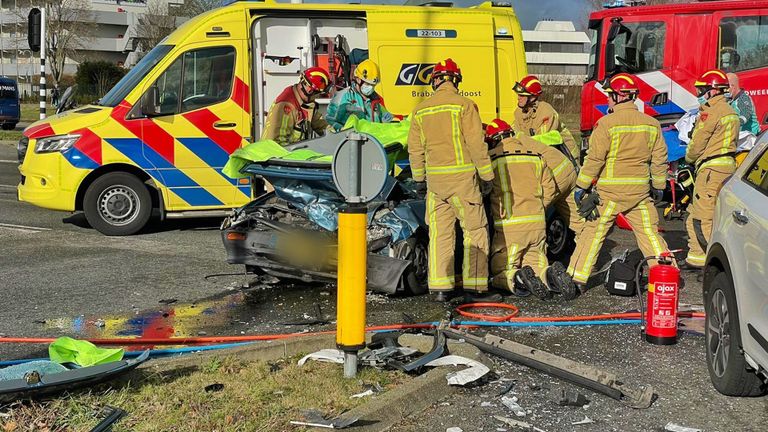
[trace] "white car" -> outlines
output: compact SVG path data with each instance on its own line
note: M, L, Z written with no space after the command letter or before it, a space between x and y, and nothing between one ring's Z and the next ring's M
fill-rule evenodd
M706 312L706 350L709 373L715 388L722 394L734 396L757 396L766 394L768 375L768 133L763 133L745 161L725 183L718 195L711 239L709 243L705 270L703 295Z

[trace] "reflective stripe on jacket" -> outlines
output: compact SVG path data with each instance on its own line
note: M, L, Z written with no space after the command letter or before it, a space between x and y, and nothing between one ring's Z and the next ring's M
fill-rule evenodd
M540 154L533 149L533 145L542 145L530 139L523 141L511 137L505 139L496 147L489 151L495 175L493 191L491 195L491 209L495 227L516 231L539 229L543 230L545 226L545 209L556 196L556 185L552 172Z
M734 171L736 166L733 156L736 150L736 143L740 127L740 121L733 109L727 102L724 96L719 95L708 100L706 104L702 105L693 132L692 138L686 149L686 161L695 165L697 170L707 167L720 172L729 173Z
M640 113L633 102L616 104L612 113L605 116L598 121L590 138L588 152L577 180L577 187L588 189L596 178L600 194L617 201L641 199L648 196L650 187L663 190L666 186L667 164L667 148L663 138L659 122L646 114Z
M412 114L408 140L408 149L413 178L417 181L422 181L426 178L429 190L444 198L456 195L469 196L470 192L476 188L475 171L482 180L492 180L494 175L484 138L484 133L476 105L470 100L460 95L451 83L445 81L430 98L417 105Z

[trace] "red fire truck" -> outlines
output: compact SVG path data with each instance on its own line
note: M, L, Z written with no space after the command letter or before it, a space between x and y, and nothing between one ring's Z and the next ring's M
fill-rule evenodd
M636 75L641 79L639 105L642 111L659 119L663 125L673 123L685 112L698 107L693 82L703 72L714 67L739 75L741 87L753 98L762 131L768 128L768 1L720 0L653 6L610 7L590 14L589 26L592 40L588 78L582 90L581 131L586 140L595 123L607 110L607 98L600 84L606 77L619 72L628 72ZM635 4L640 2L614 1L612 5Z

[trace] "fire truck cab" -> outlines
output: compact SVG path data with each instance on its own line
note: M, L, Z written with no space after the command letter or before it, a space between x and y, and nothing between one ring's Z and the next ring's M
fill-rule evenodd
M605 78L619 72L634 73L640 80L640 96L638 104L642 111L659 119L663 125L673 123L687 111L699 107L693 83L706 70L716 68L739 75L741 88L753 98L762 131L768 128L768 1L720 0L656 6L646 6L641 2L615 1L605 9L591 14L589 24L592 42L587 80L582 90L581 130L585 149L588 136L597 120L607 112L607 98L600 84Z

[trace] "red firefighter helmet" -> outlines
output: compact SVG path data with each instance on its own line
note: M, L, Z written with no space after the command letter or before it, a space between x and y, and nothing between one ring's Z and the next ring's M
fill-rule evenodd
M497 118L492 121L487 125L486 130L486 139L495 139L500 136L506 134L512 134L512 127L508 123L501 119Z
M715 89L724 90L729 88L730 86L729 82L725 73L718 69L713 69L704 73L695 81L694 86L698 88Z
M529 75L514 84L513 90L519 95L526 96L540 96L543 92L543 88L539 80L535 75Z
M623 96L635 96L639 94L639 88L637 84L637 78L631 74L625 73L619 73L610 78L603 84L603 88L606 93L614 93Z
M430 80L431 81L438 77L448 75L446 76L455 77L459 81L461 81L462 77L461 71L457 64L450 58L449 58L436 64L433 69Z
M310 67L303 72L301 80L312 88L315 93L322 93L326 91L330 82L330 75L323 67Z

